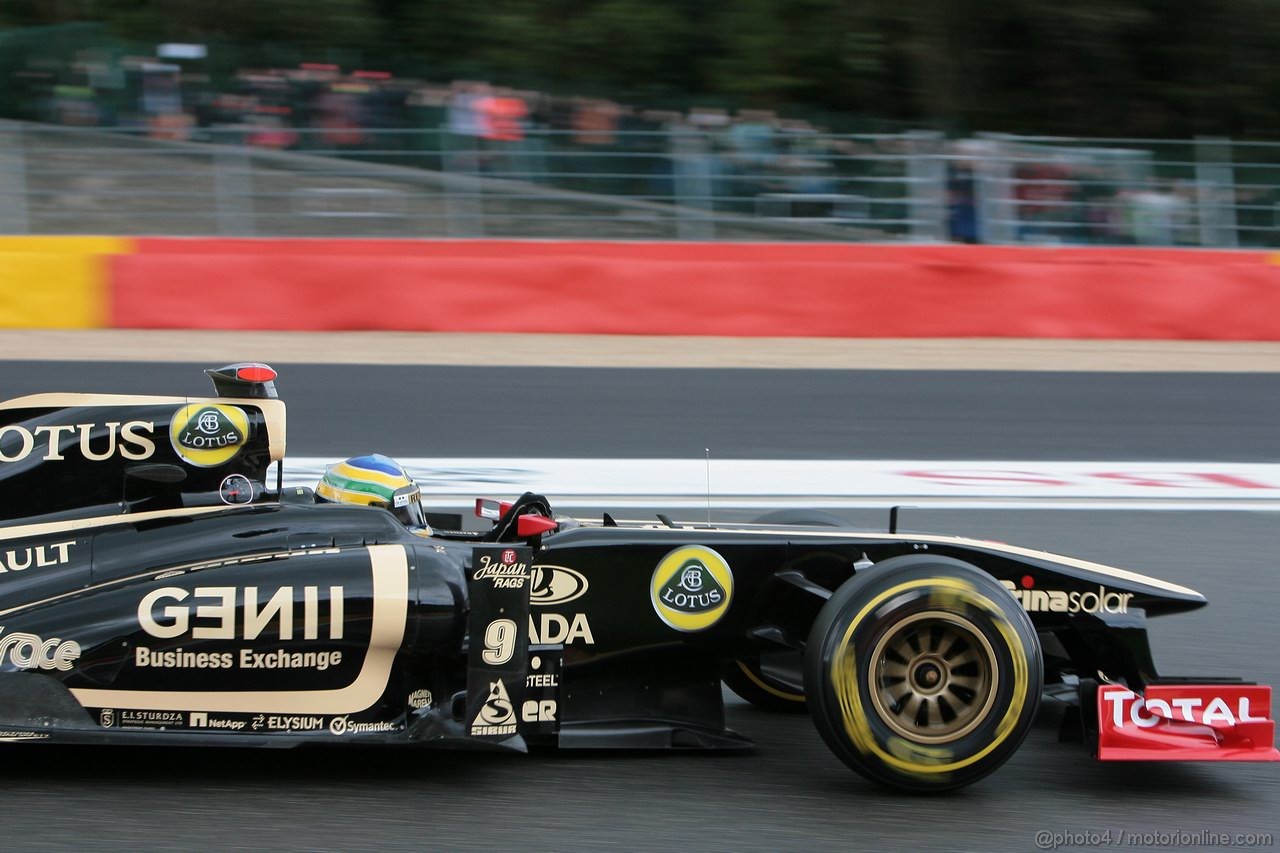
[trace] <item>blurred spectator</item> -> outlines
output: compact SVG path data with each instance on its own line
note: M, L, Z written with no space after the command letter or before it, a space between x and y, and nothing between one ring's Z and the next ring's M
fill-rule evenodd
M1177 193L1167 184L1157 184L1127 193L1131 233L1136 243L1143 245L1175 245L1178 241L1177 237L1190 221L1190 209L1186 199Z
M87 86L57 85L53 91L53 102L54 120L59 124L73 126L94 126L99 124L100 117L93 89Z
M585 192L604 193L618 191L621 185L616 177L617 161L611 156L618 141L617 133L622 110L618 104L604 99L579 97L572 100L571 126L573 131L570 138L577 148L576 153L560 158L557 163L569 176L568 185Z
M524 101L508 89L500 89L479 100L475 108L482 118L480 134L484 139L496 142L521 142L524 138L524 121L528 114L528 108Z
M780 189L788 192L820 195L838 193L840 188L833 163L834 151L828 146L828 139L807 121L779 121L775 124L778 134L776 141L780 152L776 160L776 169L780 177Z
M1062 242L1074 212L1071 204L1074 187L1067 165L1061 161L1021 163L1015 169L1015 197L1018 201L1019 241Z
M993 155L990 145L984 140L957 140L950 147L951 156L947 161L948 236L951 241L966 243L982 243L980 223L978 183L988 157Z
M574 124L574 115L576 107L575 99L545 95L540 100L535 112L536 120L544 127L552 131L561 132L569 132L573 130Z
M360 146L366 142L362 123L361 96L368 93L370 87L365 83L344 80L332 83L327 91L320 94L313 105L316 116L316 126L322 130L320 136L325 148L348 148Z
M503 173L509 177L524 178L529 168L522 157L525 134L524 121L528 114L528 109L524 100L508 89L496 89L476 103L476 108L482 119L480 136L484 140L485 152L481 166L488 170Z
M948 207L948 235L951 241L973 244L980 242L977 203L976 179L973 164L963 161L950 161L948 165L947 199Z
M489 96L489 84L481 82L456 81L453 86L453 93L448 102L447 121L448 133L444 162L446 171L478 171L481 163L479 139L488 134L487 121L480 104Z
M256 147L280 150L297 147L299 134L289 125L288 118L291 111L286 107L258 106L253 114L247 117L247 132L245 136L245 142Z
M679 205L710 209L716 209L727 194L724 161L714 149L713 139L701 128L676 112L665 127L670 143L672 167L672 196Z
M388 71L357 70L352 75L352 79L365 88L359 95L359 123L367 130L365 144L376 150L394 149L400 147L403 139L400 134L379 132L400 129L405 126L405 103L412 85L407 81L396 80Z
M152 138L163 139L187 139L194 119L183 111L179 74L181 70L179 66L166 63L148 62L142 65L142 92L139 105Z
M726 111L719 108L694 106L688 112L687 121L691 129L702 132L714 133L725 130L730 125L730 120Z
M777 117L770 111L742 110L728 128L728 141L732 149L732 158L748 171L766 169L772 166L777 156L774 146L774 123Z
M603 99L576 98L572 121L575 142L582 145L613 145L617 142L616 133L622 109L614 102Z
M448 114L448 128L451 133L460 137L480 137L486 133L485 122L479 104L488 94L488 84L468 81L455 81L453 88L453 94L449 101Z

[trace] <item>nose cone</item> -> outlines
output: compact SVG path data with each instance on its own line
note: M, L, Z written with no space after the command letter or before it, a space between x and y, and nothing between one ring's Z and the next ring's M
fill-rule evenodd
M1184 612L1198 609L1206 605L1208 601L1203 594L1191 589L1181 588L1185 591L1179 593L1163 592L1156 594L1144 594L1135 598L1150 615Z

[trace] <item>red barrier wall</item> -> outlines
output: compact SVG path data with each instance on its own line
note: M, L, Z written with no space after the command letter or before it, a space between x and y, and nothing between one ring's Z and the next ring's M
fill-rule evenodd
M1280 268L1267 253L1186 250L874 245L626 243L485 241L223 240L138 239L136 253L112 257L113 326L139 328L273 329L359 329L761 336L1156 338L1167 339L1280 340Z

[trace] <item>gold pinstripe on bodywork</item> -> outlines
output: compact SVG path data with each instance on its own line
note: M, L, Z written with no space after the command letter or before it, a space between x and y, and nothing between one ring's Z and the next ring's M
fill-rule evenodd
M360 672L352 683L342 688L322 690L218 692L121 690L86 688L74 688L70 691L82 706L166 711L259 712L323 714L350 714L365 710L377 702L386 689L395 657L404 638L408 608L408 563L405 548L400 545L368 545L373 581L373 612L370 644Z
M41 522L0 528L0 541L87 530L115 525L132 524L169 517L178 518L215 514L236 510L243 511L244 506L221 506L176 508L137 513L122 513L113 515L51 522Z

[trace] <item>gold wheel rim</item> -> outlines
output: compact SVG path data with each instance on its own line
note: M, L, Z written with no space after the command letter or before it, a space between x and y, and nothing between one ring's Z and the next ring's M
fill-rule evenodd
M868 670L869 694L879 718L898 735L914 742L934 744L956 741L973 731L990 713L1000 680L993 646L971 621L951 612L929 611L915 614L897 624L876 643Z

